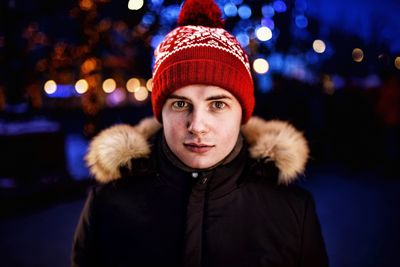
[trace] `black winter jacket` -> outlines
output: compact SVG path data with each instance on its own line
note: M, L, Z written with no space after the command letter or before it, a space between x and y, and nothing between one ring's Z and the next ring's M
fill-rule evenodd
M92 171L100 183L90 191L75 233L71 266L167 266L214 267L226 266L323 267L329 265L313 199L310 193L298 187L287 185L295 175L303 170L308 151L304 137L291 126L280 122L267 122L253 118L242 131L247 142L233 159L212 169L199 172L182 168L161 149L161 134L157 134L150 151L146 140L156 132L149 120L136 127L118 126L107 130L92 141L87 159ZM111 152L125 153L124 147L134 150L128 156L113 158ZM138 153L141 142L146 146Z

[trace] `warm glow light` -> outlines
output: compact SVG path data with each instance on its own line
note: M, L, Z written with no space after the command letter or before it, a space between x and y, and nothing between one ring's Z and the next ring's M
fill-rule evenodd
M262 58L257 58L253 63L253 69L259 74L263 74L267 73L269 69L269 65L268 61Z
M261 41L267 41L271 39L272 37L272 32L268 27L262 26L264 27L261 27L256 30L256 34L257 38Z
M325 74L322 80L323 84L323 88L326 93L330 95L333 95L335 91L335 86L330 76L326 75Z
M129 0L128 5L128 9L133 10L138 10L142 8L144 3L144 1L142 0Z
M139 79L135 78L132 78L128 80L126 86L127 90L132 93L137 92L135 91L139 90L141 84Z
M326 48L326 47L325 43L321 40L318 40L318 39L313 42L313 48L316 53L324 53Z
M149 94L147 88L142 86L142 87L139 88L134 94L135 99L139 101L143 101L146 100Z
M91 0L81 0L79 4L80 8L83 10L90 10L93 6L93 1Z
M87 81L85 79L81 79L77 81L75 85L75 89L79 94L83 94L83 93L87 92L89 86Z
M147 90L151 92L152 90L152 79L150 78L146 83Z
M397 56L394 62L396 68L400 70L400 55L398 58Z
M116 83L114 79L110 78L108 79L106 79L103 83L102 87L104 91L104 92L108 93L112 93L116 88Z
M359 48L355 48L352 52L352 57L355 62L361 62L363 60L364 56L364 55L363 51Z
M82 73L87 74L95 70L97 64L96 59L92 58L88 58L90 59L86 59L82 65L81 68Z
M44 89L46 93L50 95L51 94L55 93L57 89L57 85L55 81L54 80L51 80L47 81L44 85Z

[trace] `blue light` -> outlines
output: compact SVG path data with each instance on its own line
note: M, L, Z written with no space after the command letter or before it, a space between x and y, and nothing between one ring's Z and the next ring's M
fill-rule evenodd
M151 3L154 5L159 6L163 4L164 0L151 0Z
M155 50L157 46L161 43L165 36L163 35L157 35L153 36L153 37L151 41L151 45Z
M250 39L249 36L245 33L240 33L236 35L236 38L242 47L247 47L249 44Z
M269 61L271 71L274 71L281 72L282 69L284 64L283 58L282 54L278 53L272 53L268 59L268 63Z
M265 26L272 30L274 29L274 21L270 18L263 18L261 21L261 25L264 26Z
M311 64L315 64L318 63L318 56L314 51L310 51L306 53L306 57L307 63Z
M295 6L297 10L301 11L305 11L307 8L307 4L306 0L296 0L295 2Z
M169 5L164 8L162 12L160 12L161 16L161 24L171 23L175 23L178 17L181 7L178 5Z
M275 1L274 0L273 7L274 8L276 12L281 13L285 12L287 10L287 6L286 5L283 1L279 0Z
M239 5L243 3L243 0L232 0L232 3L236 4L234 5Z
M340 76L336 75L333 75L331 79L335 87L335 89L341 89L345 87L346 83L344 79Z
M243 19L247 19L251 17L252 13L251 9L250 7L246 5L241 5L243 6L240 6L238 10L239 16Z
M272 82L271 75L257 75L258 83L258 87L262 93L267 93L272 90L273 83Z
M275 11L273 7L269 5L264 5L262 8L262 13L264 17L269 18L274 16Z
M306 17L302 15L297 15L295 19L295 23L297 27L302 29L307 27L308 25L308 21Z
M238 31L252 31L254 30L254 26L252 21L247 19L248 20L244 20L243 19L239 20L235 28L237 32Z
M57 84L57 89L53 94L47 95L47 97L52 98L68 98L76 96L79 96L75 89L75 86L70 84Z
M142 19L142 24L146 26L150 26L154 23L155 19L155 16L153 14L149 13L148 13L144 15Z
M225 4L224 8L224 12L227 17L234 17L236 16L238 11L236 5L235 5L231 3L226 3L228 4Z

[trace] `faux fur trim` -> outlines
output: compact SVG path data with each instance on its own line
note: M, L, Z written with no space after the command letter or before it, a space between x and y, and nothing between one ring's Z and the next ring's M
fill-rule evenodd
M293 126L286 122L276 120L266 121L257 117L252 117L246 125L242 127L242 132L246 140L250 146L249 151L252 158L259 159L263 159L266 161L272 160L280 171L279 176L278 183L287 185L295 180L298 176L304 172L305 167L309 154L309 150L307 142L303 134L294 128Z
M156 133L162 126L153 118L148 118L141 121L138 125L134 127L122 124L113 126L99 133L90 143L85 159L86 163L89 168L91 173L99 182L104 183L117 179L121 176L120 171L120 166L125 166L130 169L132 168L130 159L135 158L145 158L149 156L151 151L147 139Z
M153 118L148 118L143 120L135 127L123 124L114 126L103 131L92 140L89 146L85 159L91 173L99 182L104 183L118 179L121 176L120 171L120 167L125 166L132 170L131 161L132 158L144 158L149 157L151 150L147 140L159 130L162 126ZM280 171L278 183L282 184L288 184L292 182L304 171L309 153L307 142L302 133L286 122L274 120L272 121L266 121L257 117L252 117L242 128L242 132L244 137L250 146L249 151L252 158L266 161L273 160Z

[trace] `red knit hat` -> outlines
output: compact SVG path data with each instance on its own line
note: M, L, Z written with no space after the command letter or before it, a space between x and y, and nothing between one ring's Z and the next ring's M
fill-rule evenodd
M161 111L167 97L173 92L185 86L195 84L201 84L218 86L228 91L235 96L241 105L243 113L242 124L246 123L251 116L255 105L253 81L247 56L235 37L222 28L224 23L221 18L221 11L213 0L186 0L178 18L178 27L171 31L160 44L155 51L155 63L153 69L152 103L154 116L161 122Z

